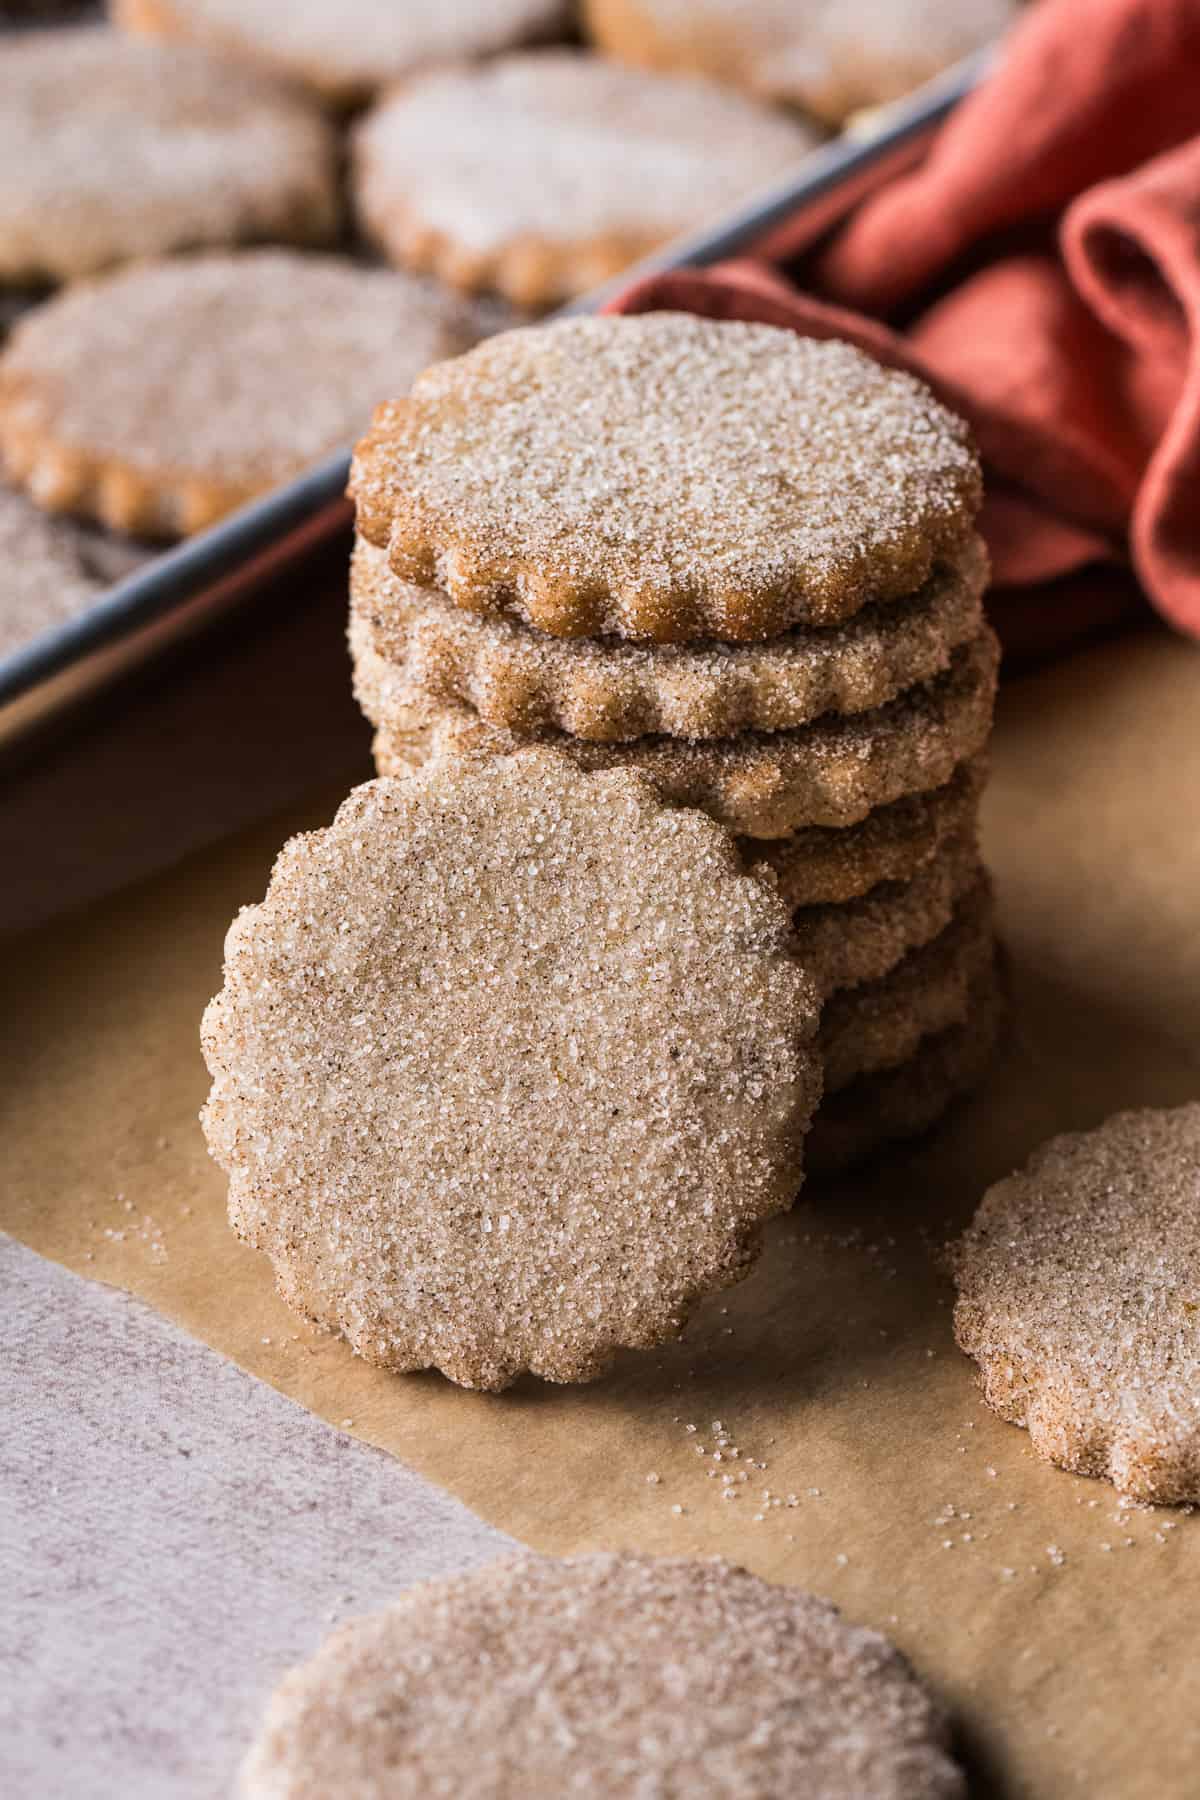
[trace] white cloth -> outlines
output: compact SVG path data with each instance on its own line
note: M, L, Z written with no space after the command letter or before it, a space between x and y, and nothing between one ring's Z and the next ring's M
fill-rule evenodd
M89 1283L0 1235L0 1792L9 1800L225 1800L268 1693L283 1670L310 1654L335 1621L376 1607L419 1579L478 1565L514 1547L511 1540L390 1458L336 1431L122 1293Z

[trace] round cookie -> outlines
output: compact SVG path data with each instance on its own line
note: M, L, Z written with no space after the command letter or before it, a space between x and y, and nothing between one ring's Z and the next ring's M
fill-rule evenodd
M989 968L973 988L966 1020L920 1042L909 1061L878 1073L861 1076L823 1101L804 1147L806 1167L812 1175L831 1176L862 1165L888 1145L920 1136L934 1126L954 1102L976 1088L984 1077L997 1047L1004 1010L998 973Z
M453 59L482 57L561 34L567 19L566 0L456 0L447 5L417 4L409 0L287 0L109 0L116 23L127 30L170 39L191 39L215 45L302 83L339 107L359 102L391 83L406 80L419 70Z
M979 879L981 866L976 832L973 825L947 841L941 853L906 882L883 882L851 903L801 907L794 912L793 925L802 960L824 995L883 979L907 955L929 943L949 925L957 905Z
M997 39L1019 13L1019 0L885 0L727 0L585 0L587 27L599 46L637 65L660 70L695 70L709 73L767 99L797 104L836 127L855 111L901 97L963 57Z
M385 552L360 539L355 548L351 580L352 606L367 624L366 642L404 678L438 701L471 707L486 723L529 736L551 729L593 741L614 742L655 734L692 739L731 736L742 730L776 731L798 727L826 712L855 713L872 709L945 670L955 650L979 633L989 563L981 541L973 537L909 599L867 607L839 629L798 629L760 644L638 645L621 640L558 639L502 615L469 613L433 592L402 582L389 567Z
M350 442L382 387L404 387L433 359L470 340L470 325L459 305L411 277L277 248L230 254L217 253L135 266L65 291L22 319L0 355L0 452L8 472L48 509L93 516L114 529L163 538L195 532L250 498L302 472L323 454Z
M437 70L402 86L365 119L354 134L355 203L366 231L393 263L426 272L467 291L497 290L518 306L545 309L595 288L668 240L720 216L794 166L818 141L809 129L701 77L656 77L595 56L563 51L505 58L488 64Z
M265 901L242 912L226 939L225 986L204 1017L203 1042L214 1084L203 1118L211 1151L230 1175L230 1218L241 1236L271 1257L282 1296L300 1312L342 1332L365 1359L397 1371L435 1367L465 1386L501 1390L526 1369L560 1383L593 1378L621 1346L650 1346L676 1336L693 1301L742 1277L755 1256L760 1223L790 1204L800 1181L802 1140L819 1095L818 995L793 953L787 909L767 885L742 872L733 841L699 813L669 808L631 771L586 776L544 748L503 759L457 758L355 790L328 829L293 840L278 858Z
M473 1800L560 1800L567 1795L604 1795L606 1800L685 1795L707 1800L793 1795L830 1800L962 1800L965 1778L950 1756L947 1723L894 1646L874 1632L846 1624L832 1605L791 1587L774 1586L720 1559L655 1558L630 1553L551 1558L525 1552L470 1574L415 1587L384 1612L343 1625L309 1663L291 1673L276 1692L241 1775L241 1800L414 1800L432 1795L470 1795Z
M46 518L27 498L0 485L0 565L5 570L0 585L0 661L47 630L83 613L105 586L103 579L87 567L71 528Z
M1155 1502L1200 1502L1200 1102L1174 1109L1133 1111L1114 1115L1095 1131L1058 1136L1039 1148L1020 1171L989 1189L954 1255L956 1287L955 1332L961 1348L979 1364L985 1400L1004 1418L1027 1428L1037 1454L1075 1472L1108 1478L1125 1494Z
M465 356L427 371L408 397L382 407L356 454L352 482L361 536L385 549L397 575L477 612L507 611L554 635L758 641L802 624L838 624L867 603L912 594L969 535L980 494L979 466L966 427L911 376L883 369L847 343L806 338L771 327L657 312L634 317L575 318L495 337Z
M820 1044L824 1065L826 1094L834 1094L860 1077L903 1065L916 1051L921 1041L963 1022L968 1015L973 990L993 964L995 948L991 886L984 873L958 904L951 922L935 939L904 957L886 976L868 983L835 991L826 1002L821 1019Z
M589 743L559 733L545 739L582 769L633 767L646 774L669 801L701 808L735 832L749 838L778 839L807 826L851 826L902 795L942 786L960 762L981 752L991 731L998 650L993 634L986 631L956 654L946 673L874 711L847 717L828 716L792 732L747 733L731 738L693 742L654 736L616 745ZM352 620L356 694L369 719L379 727L375 743L376 764L382 774L397 772L412 763L412 723L421 718L421 737L430 755L453 755L472 748L508 754L524 741L484 725L468 710L439 707L396 678L392 667L363 650ZM393 739L393 719L399 726L399 744Z
M960 764L943 786L904 797L869 813L858 825L842 829L810 826L776 842L745 838L741 844L744 857L755 869L772 872L783 894L796 906L846 905L881 884L910 881L936 857L951 838L976 827L980 796L987 778L986 756L982 754Z
M13 285L74 280L114 264L194 246L222 246L269 238L302 244L326 244L338 229L337 144L331 129L309 104L274 80L200 49L137 43L100 28L25 33L0 40L0 282Z

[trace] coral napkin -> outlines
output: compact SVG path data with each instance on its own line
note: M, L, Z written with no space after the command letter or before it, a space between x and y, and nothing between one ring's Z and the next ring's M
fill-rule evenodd
M727 263L707 272L666 275L638 284L615 304L622 312L674 308L791 326L808 334L849 337L881 359L922 373L974 425L989 476L983 524L995 565L994 615L1008 646L1021 650L1049 649L1109 620L1130 604L1132 570L1149 600L1177 627L1200 636L1200 0L1039 0L1010 37L999 68L944 127L923 165L865 204L817 254L809 254L798 289L769 261ZM772 234L770 256L781 262L809 249L800 226Z

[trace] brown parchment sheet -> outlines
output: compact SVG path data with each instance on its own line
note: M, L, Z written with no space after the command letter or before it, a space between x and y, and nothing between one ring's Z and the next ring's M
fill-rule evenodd
M948 1286L933 1255L993 1180L1053 1131L1090 1126L1121 1106L1177 1103L1200 1094L1200 652L1157 632L1113 643L1007 687L1002 699L984 833L1012 963L1016 1028L985 1092L934 1137L865 1176L818 1190L770 1230L765 1257L749 1280L700 1311L680 1346L625 1360L607 1380L575 1391L528 1383L500 1398L468 1394L434 1376L386 1377L293 1319L275 1297L267 1264L235 1241L224 1223L222 1178L206 1158L195 1116L207 1089L196 1024L219 979L223 931L238 904L261 895L275 849L291 830L329 817L337 794L1 950L0 1227L87 1275L128 1287L257 1375L454 1491L488 1520L548 1551L614 1546L730 1555L769 1577L810 1587L895 1637L954 1711L978 1795L1187 1797L1200 1793L1200 1515L1122 1508L1112 1488L1056 1471L1031 1457L1025 1434L989 1416L950 1334ZM753 1463L739 1501L722 1502L706 1456L718 1418ZM797 1504L762 1508L764 1487Z

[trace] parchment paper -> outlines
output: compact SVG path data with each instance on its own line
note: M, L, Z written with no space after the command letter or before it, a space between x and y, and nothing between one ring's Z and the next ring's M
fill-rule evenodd
M764 1262L743 1286L705 1309L678 1348L628 1360L607 1381L576 1391L526 1385L501 1398L467 1395L434 1376L390 1378L358 1364L341 1344L297 1325L275 1297L267 1264L237 1244L224 1224L222 1180L205 1156L195 1117L207 1085L195 1035L201 1007L219 982L222 932L238 904L260 896L274 852L290 830L329 817L337 795L4 950L0 1103L5 1164L0 1224L45 1254L129 1288L272 1384L450 1488L490 1521L547 1550L628 1544L668 1552L725 1552L767 1575L828 1593L854 1618L888 1629L955 1710L980 1794L1180 1798L1200 1792L1200 1517L1122 1509L1112 1488L1055 1471L1031 1457L1025 1435L987 1414L949 1332L949 1290L931 1254L995 1179L1052 1131L1091 1125L1122 1105L1181 1102L1200 1091L1200 653L1153 633L1111 645L1010 687L1003 697L985 831L1013 965L1017 1030L985 1093L932 1140L866 1178L817 1192L771 1232ZM698 1454L715 1418L728 1425L752 1468L741 1500L723 1503ZM763 1487L798 1503L763 1508Z

